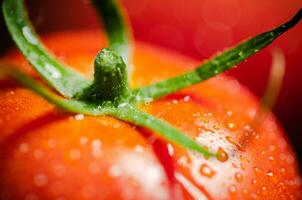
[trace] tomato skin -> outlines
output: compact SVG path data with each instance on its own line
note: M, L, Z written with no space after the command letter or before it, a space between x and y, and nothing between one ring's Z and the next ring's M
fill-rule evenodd
M190 194L188 199L195 199L202 194L204 198L215 199L264 199L301 199L300 179L295 178L294 159L291 155L290 150L284 143L282 129L276 124L276 120L273 116L269 116L255 131L249 124L253 124L253 109L257 108L257 103L248 93L237 86L238 82L226 79L220 80L212 80L193 89L184 92L183 98L175 98L169 101L164 99L153 104L150 109L151 113L156 114L173 124L177 127L184 130L203 144L206 144L211 149L218 152L218 158L205 158L203 157L174 146L173 155L176 174L176 178ZM232 88L233 91L227 92L222 95L214 92L220 90L222 84L228 88ZM190 95L191 104L184 100ZM284 187L285 184L292 184L293 187ZM207 105L220 105L218 106L205 106ZM242 106L237 106L239 101ZM234 98L239 100L234 102ZM182 116L178 116L180 111ZM251 109L249 112L247 108Z
M221 157L206 159L176 146L169 146L170 157L166 162L162 162L165 152L158 149L153 152L149 142L155 148L152 138L146 141L142 135L149 137L140 129L134 129L131 125L106 116L92 117L68 114L58 110L38 96L10 81L4 80L0 90L0 179L0 195L14 200L39 197L45 199L63 198L68 199L155 199L193 199L196 193L210 199L277 199L301 199L301 187L294 155L274 117L270 115L246 143L246 127L251 123L258 107L257 99L234 79L226 76L220 76L189 88L148 105L143 106L143 109L167 121L216 151L220 147L228 154ZM134 87L145 85L183 72L196 66L196 61L137 42L134 57L132 83ZM69 32L45 36L45 43L59 58L83 73L92 76L92 62L95 55L105 43L103 37L98 32ZM15 63L32 76L38 77L19 54L14 51L2 59ZM175 197L170 188L175 186L177 197ZM210 166L212 170L204 172L204 166ZM171 185L176 179L177 185Z
M0 156L1 170L0 197L4 199L58 199L62 198L71 199L170 199L169 181L164 171L152 149L142 135L129 124L117 120L113 118L104 116L99 118L68 114L58 110L44 100L28 90L21 87L10 81L3 80L1 86L0 114ZM67 34L58 34L48 40L47 45L54 49L60 50L55 52L61 56L63 51L69 65L80 67L90 72L93 58L105 40L99 34L89 33L78 34L74 33ZM34 74L21 55L14 52L7 59L17 63L30 74ZM87 43L87 38L99 38L99 42L95 43L91 40ZM79 41L74 49L74 40ZM81 46L81 41L89 44Z
M13 139L9 138L2 147L2 152L5 156L1 161L2 166L1 181L2 189L4 189L10 199L25 199L31 196L39 197L39 199L53 199L61 197L67 199L167 199L169 195L168 182L161 166L144 140L132 127L126 124L122 124L118 121L107 117L95 118L86 117L82 120L76 120L74 116L68 116L49 111L14 132ZM152 193L155 189L158 193ZM18 95L18 90L15 95Z
M129 13L136 39L164 47L201 60L206 59L210 56L247 38L277 26L289 19L302 5L301 0L269 0L265 1L259 0L248 1L232 0L163 0L140 0L138 4L137 0L122 0L123 4ZM301 23L281 37L269 47L250 58L248 62L243 63L237 68L230 71L231 75L235 76L240 82L248 87L258 96L262 96L264 91L271 63L271 49L276 48L282 48L286 58L286 71L282 89L274 110L290 136L302 160L302 150L298 141L302 140L301 130L300 123L302 97L299 92L301 85L300 81L302 44L302 25ZM100 28L94 11L86 1L60 0L44 0L42 4L37 0L31 0L28 4L31 9L36 27L43 31L55 31L64 29L89 27L94 28ZM77 16L73 16L75 11L79 11Z

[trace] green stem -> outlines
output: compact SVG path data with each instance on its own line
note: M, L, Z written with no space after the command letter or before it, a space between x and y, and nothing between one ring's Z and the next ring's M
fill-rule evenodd
M4 0L2 6L5 21L9 31L13 39L23 54L39 73L50 85L64 96L71 97L83 90L91 82L70 68L65 66L61 63L57 61L55 57L48 52L41 42L39 38L35 32L29 20L28 14L27 14L23 0Z
M128 27L125 19L126 15L123 15L123 11L117 0L92 0L97 11L100 16L103 20L103 23L105 27L109 41L110 47L118 52L123 58L128 67L130 66L131 54L132 47L131 46L131 33Z
M203 154L205 156L214 156L216 155L207 150L207 148L202 146L198 144L179 130L175 128L168 123L161 120L132 106L127 104L126 106L118 109L111 113L114 117L134 124L138 126L148 127L147 128L153 131L159 136L163 137L169 141L186 148Z
M244 42L243 42L231 49L227 50L206 62L201 65L196 69L187 73L166 80L135 90L136 96L136 100L141 102L152 99L157 99L172 93L180 90L186 87L199 83L225 71L230 69L234 66L245 60L249 57L253 55L271 43L282 34L297 24L300 20L302 16L302 10L300 9L296 15L292 19L286 23L270 31L263 33Z
M86 89L81 95L80 93L79 99L87 100L92 103L98 104L105 101L109 101L113 102L117 104L126 97L130 95L130 92L128 84L128 79L127 75L126 66L122 58L118 53L113 50L106 48L104 48L97 56L94 63L94 80L91 86Z

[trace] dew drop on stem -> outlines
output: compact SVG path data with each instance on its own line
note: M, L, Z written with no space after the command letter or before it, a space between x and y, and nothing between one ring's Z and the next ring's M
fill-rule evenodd
M22 31L23 35L28 42L33 45L37 45L38 43L38 41L33 34L30 28L31 27L25 26L22 28Z

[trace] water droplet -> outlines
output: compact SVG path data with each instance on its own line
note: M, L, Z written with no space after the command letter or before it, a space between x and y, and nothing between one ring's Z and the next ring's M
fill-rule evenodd
M194 122L198 127L202 127L203 123L202 120L198 119L197 118Z
M246 156L242 155L240 155L240 161L243 163L249 163L250 161L249 160Z
M201 174L209 178L213 177L216 173L213 169L206 164L202 164L200 167L200 170L199 170Z
M48 146L51 148L55 148L57 143L56 144L56 140L54 139L49 139L48 142Z
M223 148L219 147L217 153L217 159L222 162L224 162L228 160L228 154L227 153Z
M216 69L215 68L214 73L215 75L219 74L220 71ZM227 64L226 63L226 65L227 65Z
M258 199L258 195L254 193L252 193L250 194L253 199Z
M31 27L25 26L22 28L22 32L26 40L30 43L34 45L38 44L38 40L37 39L32 32L30 28Z
M244 58L244 51L243 53L242 51L238 53L239 57Z
M85 145L87 144L88 140L89 139L85 136L83 136L79 138L79 140L80 144L84 146Z
M126 102L122 103L118 105L118 108L122 108L127 106L128 104L129 103Z
M244 128L244 130L248 132L252 132L252 129L250 125L245 125Z
M167 144L167 147L169 155L172 156L174 155L174 149L172 145L173 144Z
M113 128L117 128L116 129L121 127L121 124L118 122L114 124L113 127Z
M269 148L270 151L274 151L276 148L274 145L270 145Z
M94 197L96 194L96 190L95 186L91 185L86 185L86 186L82 188L81 192L82 196L86 199L90 199L94 198Z
M254 172L256 173L260 172L259 168L255 167L253 167Z
M213 129L215 130L219 130L219 126L217 125L213 125Z
M64 176L66 170L64 165L60 163L57 163L53 165L53 172L55 176L60 177Z
M257 184L257 180L255 179L253 179L252 182L252 184Z
M102 155L102 151L101 148L102 144L101 140L97 139L96 139L92 141L91 145L92 151L92 155L95 157L100 157Z
M177 163L182 166L188 166L189 164L188 157L184 156L182 156L178 159Z
M228 117L231 117L233 113L230 109L229 111L226 112L228 113L226 113Z
M92 147L95 148L100 148L102 144L101 140L97 139L94 139L91 144Z
M244 189L242 193L245 195L248 194L248 190L246 189Z
M117 165L112 165L109 169L109 171L108 172L111 177L116 177L120 176L122 172L121 168Z
M268 158L271 162L272 160L273 162L274 158L273 156L269 156Z
M235 126L235 124L233 123L228 123L227 129L228 128L230 130L234 130Z
M144 152L144 148L140 145L136 145L134 148L134 151L138 153L143 153Z
M48 181L48 179L46 175L42 173L38 173L40 174L36 174L34 177L34 184L38 187L42 187L46 186L46 185Z
M21 153L25 153L29 152L29 145L27 143L23 143L19 145L19 150Z
M235 193L237 190L237 189L235 185L231 185L229 188L229 192L231 193Z
M295 161L294 157L292 155L288 155L286 158L286 162L290 165L294 163Z
M233 145L240 151L243 151L244 153L245 150L241 144L233 138L229 136L226 136L226 140Z
M29 193L28 195L27 193L24 199L25 200L38 200L38 198L35 194Z
M81 158L81 154L80 150L76 149L72 149L69 154L70 158L73 160L79 160Z
M235 164L237 163L232 163L232 165L234 168L238 168L239 167Z
M45 69L46 70L47 70L50 75L51 76L55 79L58 79L62 77L61 71L60 73L54 66L53 66L48 63L46 63L44 67Z
M256 54L259 50L260 49L254 49L254 51Z
M191 97L189 96L185 96L184 98L184 102L189 102Z
M55 195L53 196L58 196L64 193L65 189L65 184L63 184L63 182L59 180L55 181L53 181L48 188L50 190L51 194Z
M243 177L242 174L237 172L236 174L235 172L235 180L238 182L242 182L243 181Z
M266 175L270 177L273 177L274 175L274 173L270 171L271 172L267 172Z
M178 104L178 100L175 99L173 100L172 101L173 104Z
M94 175L94 174L98 174L100 172L101 168L100 169L100 164L96 162L91 162L93 163L90 163L88 168L90 173Z
M44 154L44 152L42 150L38 149L36 150L35 150L33 154L34 154L34 158L36 159L40 159L43 158Z
M256 110L253 108L252 108L248 110L248 114L250 118L254 118L256 114Z
M145 106L146 105L150 105L153 100L153 98L145 98L144 101Z
M281 153L279 157L280 159L281 160L285 160L287 156L288 155L282 153L282 155Z
M76 114L74 117L75 119L79 121L84 119L84 115L82 114Z

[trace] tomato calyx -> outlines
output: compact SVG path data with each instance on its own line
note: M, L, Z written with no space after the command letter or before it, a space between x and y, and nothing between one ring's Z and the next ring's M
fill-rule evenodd
M120 103L124 101L129 96L131 92L129 88L128 81L128 77L127 73L126 66L121 56L115 51L108 48L104 48L97 56L94 63L94 79L92 84L79 95L78 99L90 102L99 104L103 102L110 101L118 105Z
M81 113L94 116L109 115L130 123L148 128L169 141L175 143L191 150L199 152L207 156L215 156L216 154L209 151L203 146L184 134L179 130L175 128L168 123L140 110L139 104L150 102L168 95L187 87L201 82L232 68L237 64L243 61L271 43L282 34L297 24L300 20L302 16L301 8L294 17L283 25L245 41L230 49L225 51L204 63L194 70L178 76L144 87L133 90L130 89L128 82L127 67L129 69L131 58L131 35L124 17L121 8L116 1L112 0L99 1L93 0L95 6L103 20L104 25L108 36L110 49L103 49L97 56L94 63L94 80L90 80L59 62L56 58L49 53L43 45L31 25L22 0L4 0L2 5L4 17L8 28L12 36L18 47L29 62L49 85L63 96L55 94L47 88L21 72L16 70L11 67L5 67L3 70L23 85L27 87L59 107L70 112L77 113Z

